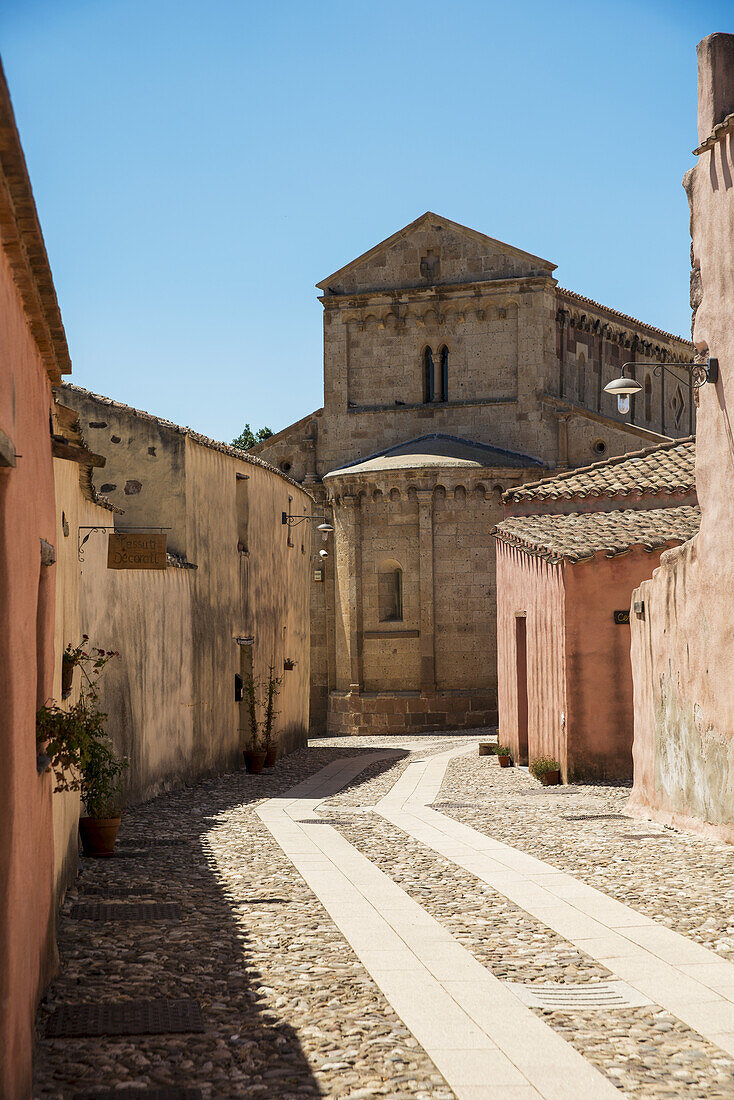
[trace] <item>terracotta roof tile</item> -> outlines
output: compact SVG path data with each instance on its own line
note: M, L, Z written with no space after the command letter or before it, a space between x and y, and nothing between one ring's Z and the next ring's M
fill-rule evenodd
M679 335L673 334L642 321L632 316L623 313L569 289L557 286L556 291L557 295L585 304L615 317L632 325L656 334L664 339L686 344L693 350L693 345L689 339Z
M565 500L595 497L618 498L664 494L687 494L695 491L695 439L690 437L612 458L534 482L508 489L502 499L507 503L542 500Z
M672 543L682 543L697 534L700 522L699 506L684 506L677 508L632 510L562 515L539 515L508 518L494 528L492 533L498 540L517 547L529 554L541 557L555 563L564 560L574 563L589 559L598 553L604 553L606 557L615 557L638 545L651 552Z

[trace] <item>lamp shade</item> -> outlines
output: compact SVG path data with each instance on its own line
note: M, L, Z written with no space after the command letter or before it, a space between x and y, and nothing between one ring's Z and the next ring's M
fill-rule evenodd
M633 378L620 377L613 380L604 387L604 391L611 394L616 397L627 395L632 395L641 392L643 387Z

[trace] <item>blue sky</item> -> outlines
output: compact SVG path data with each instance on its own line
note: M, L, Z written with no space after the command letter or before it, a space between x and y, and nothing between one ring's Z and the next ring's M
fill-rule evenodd
M373 0L368 4L282 0L4 0L0 6L0 44L67 331L77 383L220 438L231 439L246 421L278 430L322 404L321 307L313 284L429 209L554 261L560 284L674 332L688 334L688 210L680 182L696 142L696 42L713 31L732 31L729 3L618 2L613 3Z

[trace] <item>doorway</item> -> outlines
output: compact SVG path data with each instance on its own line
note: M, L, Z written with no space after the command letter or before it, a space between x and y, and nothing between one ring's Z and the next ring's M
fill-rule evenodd
M528 733L528 691L527 668L527 632L526 628L527 620L525 614L516 616L516 678L517 700L518 764L526 767L529 762Z

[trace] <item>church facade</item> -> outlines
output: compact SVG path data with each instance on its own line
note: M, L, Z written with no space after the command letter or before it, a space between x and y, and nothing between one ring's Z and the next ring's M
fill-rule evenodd
M687 371L655 375L655 362L685 363L693 357L690 343L557 286L552 263L429 212L318 284L324 311L324 406L253 449L310 489L335 531L325 559L314 541L311 593L311 734L396 733L485 726L496 723L496 583L493 526L502 518L501 495L509 488L556 471L694 433L695 409ZM622 419L604 387L626 363L643 387L628 418Z

